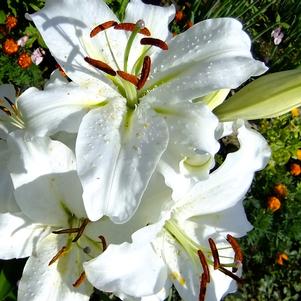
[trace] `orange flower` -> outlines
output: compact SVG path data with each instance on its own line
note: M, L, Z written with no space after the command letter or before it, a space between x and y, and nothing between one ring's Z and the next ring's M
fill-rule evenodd
M298 117L300 114L300 112L298 108L293 108L291 111L292 118L293 117Z
M184 16L184 14L182 10L178 10L176 13L175 17L175 21L177 22L181 22L179 21L183 20Z
M284 184L280 183L276 184L274 187L274 191L277 195L279 197L283 198L287 196L288 192L287 188Z
M299 176L301 173L301 169L300 165L296 163L292 163L290 166L290 171L291 175L295 176Z
M18 59L18 64L21 68L25 69L31 66L32 62L31 58L29 54L24 52L24 53L21 54Z
M193 26L193 24L191 20L189 20L188 22L187 20L186 27L187 29Z
M10 38L8 38L8 40L7 38L3 44L3 52L8 55L10 55L14 54L18 51L19 47L17 43L14 39Z
M7 16L6 19L5 23L6 27L8 30L9 31L17 26L17 18L13 16Z
M284 262L282 261L285 260L287 261L288 259L288 255L286 253L282 252L281 252L277 254L276 262L280 265L283 265Z
M297 155L297 159L300 160L301 160L301 149L298 149L296 155Z
M267 206L268 204L268 209L272 211L273 212L277 211L281 206L281 202L280 201L277 197L273 196L269 196L271 197L268 197Z

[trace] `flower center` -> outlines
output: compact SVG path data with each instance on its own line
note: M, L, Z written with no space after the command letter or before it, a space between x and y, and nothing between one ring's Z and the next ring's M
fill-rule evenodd
M21 112L18 110L17 103L13 103L10 99L4 96L2 100L0 97L0 110L5 114L0 114L0 122L8 123L22 129L23 128L25 128L25 124L23 120Z
M210 283L210 274L209 265L213 266L214 270L218 270L236 281L241 283L242 279L233 273L237 272L239 266L241 266L243 258L243 255L239 245L235 238L228 234L227 236L227 240L229 244L229 247L221 248L218 249L213 239L211 238L208 239L209 247L204 247L198 244L187 236L179 227L176 222L172 219L165 222L164 228L183 248L195 264L196 263L200 263L203 271L200 277L200 284L199 301L204 301L205 299L207 284ZM235 254L232 263L221 263L220 258L229 259L228 257L222 256L219 255L219 250L227 249L232 248ZM232 271L231 271L226 268L232 268Z
M50 266L56 262L62 257L68 254L71 250L74 245L75 245L80 249L87 255L92 258L95 257L90 255L92 251L90 246L82 246L79 242L80 238L83 236L86 226L90 223L89 219L85 218L80 220L80 224L79 227L73 227L65 229L56 230L51 233L56 234L68 234L67 242L53 257L48 264ZM74 282L72 286L79 287L83 283L86 278L84 270ZM102 251L106 250L106 242L104 236L99 236L100 242L102 246ZM79 223L77 219L72 221L71 220L71 224ZM89 240L91 243L90 239Z
M152 46L158 47L163 50L168 50L168 45L162 40L150 37L151 33L146 27L143 20L139 20L135 23L118 23L115 21L108 21L97 26L91 31L90 35L91 39L99 33L112 27L116 30L130 31L131 33L128 39L124 52L123 67L121 68L118 64L106 32L104 32L112 59L119 70L115 70L105 62L88 57L85 57L85 61L96 68L107 74L107 77L112 81L119 91L127 100L127 106L133 110L139 103L139 92L144 86L149 76L151 69L151 58L147 55ZM140 38L140 44L144 46L148 46L147 48L143 48L142 52L136 60L129 72L129 58L132 47L135 40L139 34L141 34L148 37Z

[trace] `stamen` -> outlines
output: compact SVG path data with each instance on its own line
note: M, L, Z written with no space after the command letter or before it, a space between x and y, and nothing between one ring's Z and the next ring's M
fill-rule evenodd
M91 65L96 68L110 75L115 76L116 76L116 72L107 64L99 60L94 59L87 57L85 57L84 60Z
M58 259L66 254L68 250L66 246L63 246L57 253L50 261L48 264L48 266L49 266L56 262Z
M215 243L213 239L210 238L208 239L210 247L214 261L214 270L218 269L220 266L219 254Z
M133 75L123 71L118 70L117 73L120 77L127 81L128 81L134 85L137 86L139 80L137 76Z
M80 228L68 228L70 229L65 229L54 231L51 232L54 234L65 234L74 233L78 233L79 229Z
M104 252L107 248L107 244L104 236L100 235L98 238L100 239L102 244L103 250Z
M205 256L201 250L198 250L198 255L203 269L203 273L202 276L205 275L207 283L211 282L210 281L210 274L208 264Z
M85 229L85 228L90 221L87 217L86 219L83 220L83 222L79 228L79 229L76 236L75 237L72 241L72 242L76 242L81 236L83 233Z
M203 272L202 274L200 284L199 301L204 301L205 299L207 284L207 279L205 274Z
M10 116L12 115L10 111L5 107L4 106L0 106L0 110L1 110L5 113Z
M139 24L131 23L121 23L114 26L114 29L121 30L130 31L132 32L136 30L137 28L137 24L139 27ZM144 35L146 36L150 36L151 34L149 30L145 27L144 28L140 28L139 33Z
M90 36L91 38L98 34L98 33L102 31L110 28L118 24L116 21L110 20L112 21L108 21L103 23L99 25L94 28L93 29L90 33Z
M80 274L80 275L78 279L71 285L76 288L77 288L85 281L86 277L86 275L84 271Z
M243 283L243 279L242 279L222 266L221 266L218 268L219 270L220 271L226 275L230 277L239 283Z
M227 236L227 241L229 242L233 249L235 253L235 261L237 261L242 262L243 260L243 253L241 249L239 244L235 238L229 234Z
M140 90L145 84L150 73L151 67L151 60L149 56L145 56L143 63L143 65L140 78L137 84L137 89Z
M161 48L163 50L168 50L168 45L163 41L159 39L153 38L143 38L140 40L140 44L143 45L149 45Z

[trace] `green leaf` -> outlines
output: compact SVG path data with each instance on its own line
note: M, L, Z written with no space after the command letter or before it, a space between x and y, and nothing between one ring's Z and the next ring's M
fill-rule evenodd
M5 24L6 16L5 12L2 10L0 10L0 24Z
M3 271L1 271L0 276L0 300L4 300L6 298L12 293L12 288L13 288L9 281L7 279Z

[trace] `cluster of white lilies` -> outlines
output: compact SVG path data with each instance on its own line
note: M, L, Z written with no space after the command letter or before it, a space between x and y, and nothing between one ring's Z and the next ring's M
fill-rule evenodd
M0 258L5 259L28 257L18 289L18 301L63 300L89 300L94 288L113 293L123 300L159 301L166 299L173 284L184 301L220 300L226 293L236 290L236 283L241 281L242 253L235 238L245 235L251 228L245 214L242 202L256 171L265 167L270 155L270 150L263 137L249 126L239 113L242 108L249 112L255 109L239 104L234 109L220 106L230 89L237 87L250 78L266 71L265 65L251 57L249 38L238 21L230 18L206 20L195 25L184 33L172 38L167 28L175 14L175 6L163 7L147 5L138 0L131 0L126 9L125 19L121 23L102 0L48 0L42 10L30 16L42 35L52 54L71 80L62 77L59 72L54 72L42 91L32 87L16 98L14 88L10 85L0 86L0 211ZM216 168L214 158L219 148L218 140L229 134L237 136L239 144L238 151L228 154L222 165ZM277 106L269 112L265 109L260 113L270 115L281 112Z

